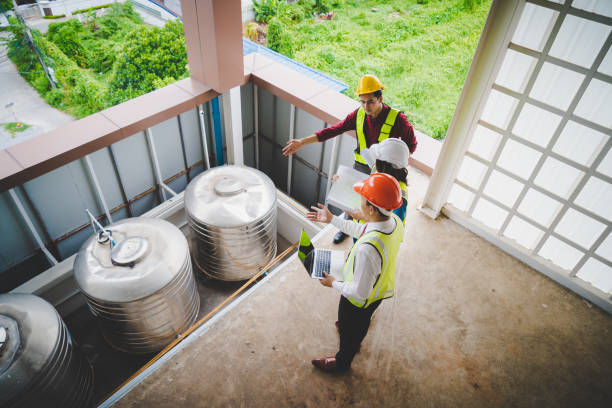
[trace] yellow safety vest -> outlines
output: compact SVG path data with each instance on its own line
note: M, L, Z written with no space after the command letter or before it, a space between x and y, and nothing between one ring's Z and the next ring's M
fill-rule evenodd
M354 275L354 263L357 250L359 246L368 244L373 246L378 252L382 258L381 272L378 276L375 284L367 299L364 301L353 298L347 298L355 307L366 308L375 301L393 296L394 292L395 273L396 267L395 261L399 250L400 245L403 240L403 224L397 215L393 214L391 215L396 222L396 226L392 232L388 234L377 231L370 231L360 237L353 246L346 261L344 269L344 276L345 282L352 282Z
M355 151L355 161L367 165L366 160L361 156L359 152L368 147L363 129L366 115L364 109L360 107L357 113L356 126L356 131L358 143L358 147ZM380 133L378 139L379 143L388 138L391 130L395 122L399 112L397 109L390 108L384 123L381 127Z

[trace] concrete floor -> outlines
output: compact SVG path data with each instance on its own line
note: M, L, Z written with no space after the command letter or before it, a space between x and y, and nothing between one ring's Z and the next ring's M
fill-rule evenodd
M195 406L252 407L269 406L450 407L612 407L612 317L591 304L447 219L431 220L416 210L426 190L428 179L413 169L410 174L410 210L407 217L405 240L400 254L396 296L382 303L351 370L344 374L325 374L310 365L311 358L333 355L337 349L338 338L333 324L336 319L338 293L308 278L296 259L261 285L216 322L200 337L191 342L116 403L117 407ZM333 230L317 246L330 247Z

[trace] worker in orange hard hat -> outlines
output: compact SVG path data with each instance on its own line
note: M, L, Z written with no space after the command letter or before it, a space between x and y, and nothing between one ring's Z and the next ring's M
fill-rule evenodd
M360 152L365 149L388 138L398 138L405 142L410 152L414 152L417 146L417 141L415 137L413 128L404 113L390 107L383 103L382 93L384 86L375 75L365 75L359 80L356 93L359 97L361 106L347 115L345 119L338 123L301 139L290 139L283 149L283 154L287 156L293 154L306 145L327 140L349 131L354 131L357 141L357 145L354 151L354 168L369 175L372 171L367 162ZM339 231L334 238L334 243L342 242L347 235Z
M326 223L330 222L345 233L358 239L350 251L344 267L344 282L338 282L330 275L324 273L325 278L320 281L322 285L338 290L341 294L336 325L340 338L340 347L335 356L313 359L311 364L324 371L344 371L349 369L352 361L368 331L372 315L383 300L394 295L395 262L403 236L403 225L401 219L391 211L400 206L402 202L402 196L399 184L393 176L382 173L374 173L365 180L357 183L352 188L361 195L361 211L367 223L360 224L332 215L326 207L320 204L306 215L311 220Z

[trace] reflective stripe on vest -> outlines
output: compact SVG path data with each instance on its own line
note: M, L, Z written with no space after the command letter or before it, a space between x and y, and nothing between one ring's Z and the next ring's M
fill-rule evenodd
M361 245L370 244L378 251L382 259L381 272L378 276L373 288L368 297L365 301L352 298L347 299L355 306L362 308L368 307L372 303L378 300L390 297L394 295L395 270L396 266L395 263L399 248L403 238L403 226L402 222L397 215L391 214L396 223L394 230L388 234L383 233L379 231L369 231L357 240L350 252L344 267L344 274L345 282L352 282L354 275L354 264L357 248Z
M362 150L368 147L363 129L366 115L364 109L360 107L357 112L356 129L358 144L358 150L355 151L355 161L367 165L367 163L363 157L358 153ZM388 138L391 130L395 122L399 112L398 110L391 108L390 109L382 126L378 139L379 143Z

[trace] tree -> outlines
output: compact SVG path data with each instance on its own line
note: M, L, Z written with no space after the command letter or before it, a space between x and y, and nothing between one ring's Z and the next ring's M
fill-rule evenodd
M122 50L118 55L110 83L111 103L115 104L154 90L160 83L170 83L187 75L187 56L184 38L183 24L178 22L168 22L163 28L151 27L138 28L130 33L127 37Z

